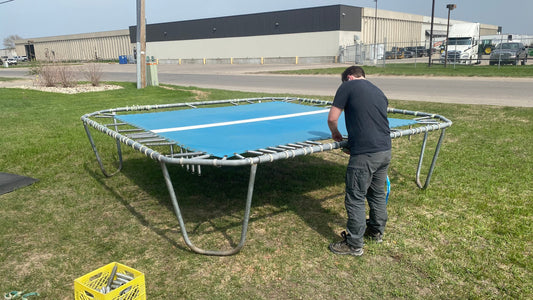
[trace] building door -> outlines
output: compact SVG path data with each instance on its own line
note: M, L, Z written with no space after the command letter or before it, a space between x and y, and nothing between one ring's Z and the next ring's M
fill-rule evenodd
M26 46L25 44L25 49L26 55L29 61L31 61L35 60L35 52L34 45L29 43Z

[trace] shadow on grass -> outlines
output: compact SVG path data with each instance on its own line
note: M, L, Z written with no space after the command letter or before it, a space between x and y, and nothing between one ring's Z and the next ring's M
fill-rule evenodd
M344 207L344 197L343 193L345 165L331 162L317 156L304 156L288 160L277 161L258 166L253 195L250 222L250 227L255 222L289 211L293 211L314 230L328 239L337 235L329 224L345 225L345 216L324 207L322 202L333 199L338 199L338 206ZM187 171L186 167L168 165L169 172L187 229L191 239L200 239L202 235L213 233L221 234L233 248L237 245L239 236L230 233L241 229L249 176L249 166L239 167L202 167L200 176ZM125 158L121 174L126 177L143 192L158 200L158 204L175 214L161 169L157 162L144 158ZM86 171L117 199L142 224L177 248L188 249L183 242L176 240L181 234L178 228L168 230L166 226L151 219L145 212L131 204L136 199L125 199L120 186L114 186L100 173L86 166ZM342 184L341 192L335 191L333 194L321 191L331 186Z

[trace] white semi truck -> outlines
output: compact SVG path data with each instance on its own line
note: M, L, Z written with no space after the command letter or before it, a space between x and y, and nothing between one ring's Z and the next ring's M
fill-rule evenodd
M478 51L480 36L480 23L460 23L451 25L448 36L447 51L447 62L459 64L479 64L480 62ZM446 52L441 53L441 63L446 59Z

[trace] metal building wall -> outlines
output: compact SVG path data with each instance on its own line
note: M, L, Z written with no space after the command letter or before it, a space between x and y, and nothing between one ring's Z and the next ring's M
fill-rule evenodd
M421 36L424 20L423 16L382 10L378 9L377 14L377 33L376 28L375 16L376 10L373 8L363 8L362 25L362 33L361 42L365 44L374 44L374 38L376 34L376 43L381 44L386 42L388 50L389 49L394 46L402 47L407 46L414 46L419 44L421 40Z
M26 55L25 45L32 44L34 45L36 59L43 61L47 60L68 61L90 61L98 59L101 60L117 60L120 55L129 55L133 54L133 46L130 41L129 30L118 30L112 31L60 36L29 39L23 39L15 41L16 49L19 56Z
M270 35L239 37L234 37L211 39L180 40L161 42L153 42L147 43L147 55L157 57L160 63L178 63L181 61L189 61L195 59L238 59L241 61L247 57L250 61L263 58L314 57L318 58L321 57L328 61L334 61L339 52L339 41L341 37L341 31L329 31L325 32L317 32L276 35Z
M379 44L386 42L388 51L393 47L402 47L424 45L428 47L429 37L425 32L430 31L431 23L431 18L426 16L403 13L377 9L377 29L376 42ZM365 44L374 44L375 24L375 16L376 10L373 8L363 8L362 17L362 31L361 42ZM447 19L441 18L433 18L434 32L439 31L446 31L447 25ZM496 34L498 29L496 25L481 24L481 34ZM459 23L470 23L457 20L450 20L450 24Z

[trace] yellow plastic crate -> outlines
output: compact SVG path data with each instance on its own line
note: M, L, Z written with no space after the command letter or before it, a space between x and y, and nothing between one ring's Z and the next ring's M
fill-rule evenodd
M146 300L145 281L145 277L143 273L119 263L113 262L74 280L75 300ZM105 294L100 291L100 289L106 286L116 264L117 268L116 273L122 273L134 278L132 280ZM116 274L112 280L117 279Z

